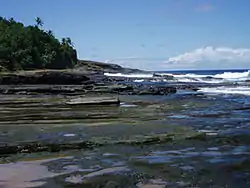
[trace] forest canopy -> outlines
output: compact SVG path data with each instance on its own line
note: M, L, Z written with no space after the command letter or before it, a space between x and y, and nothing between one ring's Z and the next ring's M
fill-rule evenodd
M59 69L72 68L77 62L77 55L76 51L73 46L70 38L64 38L60 41L56 38L51 30L46 31L42 28L43 24L42 20L38 16L35 20L35 25L24 26L24 24L16 21L12 18L8 19L0 17L0 70L2 69L11 71L20 70L45 69Z

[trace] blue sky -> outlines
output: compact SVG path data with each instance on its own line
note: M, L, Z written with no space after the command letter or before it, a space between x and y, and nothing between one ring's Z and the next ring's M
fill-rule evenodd
M89 59L116 63L126 66L153 70L176 69L197 69L220 68L250 68L250 0L133 0L76 0L72 1L66 0L26 0L22 1L14 0L9 0L1 2L0 12L2 17L12 17L27 24L34 24L34 18L38 16L44 20L44 29L52 29L57 37L71 37L78 52L79 59Z

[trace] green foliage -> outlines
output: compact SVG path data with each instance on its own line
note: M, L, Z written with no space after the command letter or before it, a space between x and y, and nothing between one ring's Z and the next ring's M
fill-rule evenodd
M75 49L74 49L70 38L63 38L61 42L56 38L51 30L45 31L40 28L44 25L42 21L38 16L35 20L36 22L35 26L24 26L21 22L16 22L13 18L7 19L0 17L0 68L12 71L17 70L43 69L45 68L56 69L73 68L77 61L77 54Z

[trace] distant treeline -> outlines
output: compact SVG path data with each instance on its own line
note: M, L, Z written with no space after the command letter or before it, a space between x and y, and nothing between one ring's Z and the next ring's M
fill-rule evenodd
M52 30L46 31L42 29L43 24L42 20L38 16L35 20L35 25L25 26L21 23L16 21L12 18L8 19L0 17L0 70L7 70L11 71L20 70L45 69L45 68L52 69L57 69L72 68L77 62L77 54L75 49L74 49L70 38L64 38L60 41L54 36Z

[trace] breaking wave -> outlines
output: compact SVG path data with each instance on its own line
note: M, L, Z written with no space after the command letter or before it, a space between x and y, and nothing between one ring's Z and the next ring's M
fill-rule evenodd
M219 78L231 80L234 79L234 80L237 79L242 79L244 80L249 78L250 76L250 71L248 70L249 71L241 72L225 72L221 74L217 74L213 77L218 78Z
M233 94L246 95L250 95L250 88L248 87L228 87L222 86L224 87L208 88L201 88L197 91L200 92L208 94Z
M142 82L141 78L147 78L154 82L157 80L164 81L174 81L178 82L205 83L214 83L235 82L243 82L249 80L250 80L250 70L243 72L225 72L218 74L199 74L189 73L185 74L167 73L157 73L151 74L153 73L143 74L132 74L112 73L105 73L104 75L112 77L116 77L135 78L137 82Z
M115 77L119 77L134 78L152 78L153 76L153 74L129 74L115 73L104 73L105 76Z
M232 82L245 81L250 80L250 71L247 71L243 72L225 72L221 74L209 75L190 74L186 74L174 75L175 79L176 77L178 81L183 82L198 82L211 83L215 83Z

